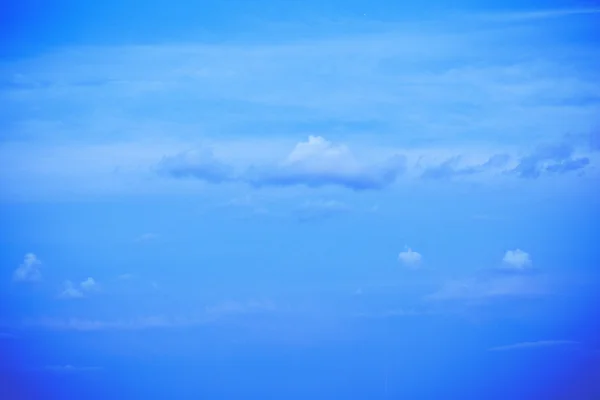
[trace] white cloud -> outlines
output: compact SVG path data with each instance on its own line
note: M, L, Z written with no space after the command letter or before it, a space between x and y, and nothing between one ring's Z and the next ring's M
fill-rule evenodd
M257 186L271 185L280 186L305 185L311 187L318 187L332 185L341 186L356 190L381 189L393 183L399 175L403 173L406 167L406 157L398 155L392 156L382 163L376 164L360 162L345 145L335 144L319 136L309 136L307 141L298 143L284 161L279 164L251 169L246 180Z
M363 33L333 38L324 33L307 40L286 42L284 38L242 44L71 47L3 63L7 83L0 92L7 115L11 115L8 136L32 141L1 143L0 156L7 167L0 170L1 196L23 198L105 193L200 191L197 186L173 179L155 180L147 175L164 154L179 155L167 159L162 166L173 175L187 175L214 182L228 181L229 175L215 160L225 160L226 165L241 161L246 165L279 158L269 142L281 142L293 134L313 135L304 146L297 145L288 159L295 165L277 165L278 171L270 182L324 184L324 179L315 180L315 171L329 174L328 183L341 185L378 157L359 163L345 146L326 144L322 132L366 138L370 144L376 136L384 147L428 146L432 143L453 142L464 148L483 132L491 144L504 143L521 147L511 157L542 138L561 137L565 131L583 132L597 120L600 78L589 70L598 60L597 48L589 42L576 49L567 40L547 42L555 26L544 27L545 34L508 23L501 29L489 29L488 22L463 25L463 19L445 18L430 26L376 24ZM236 136L246 143L216 145L214 154L184 151L212 139ZM463 175L481 164L466 161L458 170ZM27 109L52 110L52 115L15 112ZM445 176L457 168L448 164L434 175ZM97 146L99 136L121 142ZM107 137L105 132L125 132L125 136ZM561 170L575 167L570 163L557 166ZM459 151L434 164L465 153ZM492 41L499 46L481 45ZM330 166L335 158L341 165ZM485 153L476 148L471 154ZM477 59L489 60L483 66Z
M70 281L68 280L63 283L63 290L60 294L60 297L63 298L69 299L82 298L83 296L83 292Z
M546 347L560 346L571 345L578 345L579 342L567 340L542 340L544 341L524 342L502 346L490 348L489 351L505 351L526 349Z
M87 279L78 284L74 284L72 281L68 280L63 283L63 290L60 294L59 297L67 299L72 299L81 298L85 296L85 292L90 292L94 291L98 289L98 285L94 279L89 276Z
M408 247L407 247L405 251L399 253L398 258L399 261L404 264L408 266L414 267L421 263L422 257L422 255Z
M84 290L86 291L90 291L95 289L97 288L97 284L95 280L93 278L89 277L87 279L80 283L80 287Z
M504 263L507 267L518 270L522 270L530 267L532 263L530 255L526 252L519 249L514 250L510 250L505 253L503 260Z
M21 282L34 281L38 281L42 279L40 268L42 264L35 254L31 253L27 253L24 258L23 262L19 266L13 273L13 280Z

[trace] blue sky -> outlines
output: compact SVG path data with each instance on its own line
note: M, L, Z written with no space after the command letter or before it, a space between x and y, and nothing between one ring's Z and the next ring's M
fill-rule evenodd
M600 10L593 3L556 1L503 2L502 6L471 1L433 1L403 5L390 1L108 1L96 4L73 1L30 1L3 4L0 60L0 388L17 399L123 398L290 399L594 399L599 396L600 350L598 314L600 203L596 190L600 181L600 55L597 44Z

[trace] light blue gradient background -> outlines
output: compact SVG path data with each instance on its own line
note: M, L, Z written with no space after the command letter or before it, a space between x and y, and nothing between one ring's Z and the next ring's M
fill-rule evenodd
M0 76L0 398L14 399L550 399L591 400L600 398L599 230L600 92L599 11L592 3L559 1L492 2L302 1L54 1L2 2ZM369 174L331 179L347 158L304 176L277 164L310 136L324 137L335 151L351 152ZM364 191L360 184L383 177L385 161L395 153L407 157L395 180ZM36 254L42 279L34 282L14 280L13 275L28 253ZM523 272L512 270L502 259L508 250L526 250L532 261ZM180 155L197 148L202 169L193 177L177 178L167 159L189 172L197 161ZM406 266L397 258L408 246L423 257L418 265ZM510 160L499 168L481 167L490 157L507 154ZM64 298L65 281L71 281L81 298ZM90 276L97 284L89 291L79 285ZM235 172L219 176L220 164ZM574 153L560 156L561 147Z

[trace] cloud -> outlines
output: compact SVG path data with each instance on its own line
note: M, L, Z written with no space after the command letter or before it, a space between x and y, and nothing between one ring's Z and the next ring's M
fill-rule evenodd
M122 274L117 277L118 280L130 280L136 277L134 276L136 275L129 273L124 273L126 274Z
M93 290L97 288L97 284L95 280L93 278L89 277L87 279L80 283L80 287L85 291L89 291Z
M85 366L75 366L68 364L64 365L49 365L43 368L49 372L62 373L67 373L88 372L100 371L104 368L99 367Z
M514 250L508 250L505 254L503 258L503 263L509 268L517 270L524 270L532 265L532 261L530 255L526 252L519 249Z
M416 309L392 309L376 312L365 312L356 314L353 316L357 318L376 319L383 319L400 317L415 316L421 315L428 314L428 312L415 310Z
M422 259L422 255L419 253L407 247L405 251L399 253L398 258L399 261L404 264L408 266L415 267L420 263Z
M181 320L170 319L160 316L149 316L125 320L103 320L83 319L75 318L65 319L45 318L33 321L29 320L24 322L25 325L39 327L52 330L81 331L95 331L118 330L135 330L176 326L183 325Z
M253 301L243 302L227 301L211 306L207 306L201 311L193 315L175 316L153 315L126 319L106 320L71 318L66 319L46 318L22 321L25 326L39 327L46 329L64 331L80 331L84 332L101 331L138 330L195 326L213 323L226 318L244 315L253 315L273 312L278 308L270 301Z
M438 291L426 296L426 300L437 301L457 300L462 301L481 301L495 299L515 297L526 297L543 295L548 293L549 291L545 281L534 275L512 275L510 276L492 274L488 276L449 281L442 286Z
M449 179L460 176L467 176L482 173L487 171L504 167L510 159L510 156L505 154L497 154L492 156L485 163L470 166L462 167L459 166L460 157L453 157L436 166L427 168L422 174L421 177L425 179Z
M68 280L63 283L63 290L60 294L59 297L67 299L72 299L83 298L86 292L90 292L98 290L98 286L96 282L93 278L89 277L77 285L72 282L73 281Z
M589 146L592 151L600 151L600 128L596 128L596 129L592 131L589 135Z
M489 351L507 351L527 349L548 347L561 346L568 346L581 344L579 342L566 340L543 340L545 341L524 342L508 345L490 348Z
M518 164L511 172L522 178L531 179L536 179L545 173L550 174L562 174L577 170L581 170L590 164L589 157L584 157L574 158L574 148L571 144L563 143L558 144L546 145L538 147L533 153L520 159Z
M62 292L58 295L62 298L70 299L81 298L83 297L83 291L78 288L70 281L68 280L63 283L64 288Z
M221 316L235 314L260 313L274 311L276 306L270 301L256 301L252 300L247 302L228 301L215 305L205 307L206 314L214 316L216 315Z
M347 213L352 210L347 204L333 200L318 200L316 201L309 201L305 203L299 208L296 211L296 215L298 216L299 220L304 222L325 219L342 214Z
M255 186L283 186L304 185L310 187L319 187L331 185L340 186L355 190L381 189L393 183L399 175L403 173L406 168L406 157L399 155L394 156L379 164L367 164L359 162L346 146L332 143L319 136L309 136L308 141L298 143L284 161L278 164L260 168L252 168L249 172L247 181Z
M8 332L4 332L0 331L0 339L17 339L18 337L14 334Z
M24 257L24 260L14 272L13 275L13 280L19 282L29 282L38 281L42 279L40 268L42 264L35 254L31 253L27 253Z
M233 168L227 164L223 163L216 159L211 151L207 149L201 149L199 150L182 152L173 156L165 156L159 163L157 169L159 173L170 176L174 178L192 178L210 183L217 184L233 180Z
M531 20L539 20L568 17L580 15L591 15L600 13L600 8L564 8L562 9L547 9L527 11L500 12L485 14L480 14L478 16L491 21L502 22L519 22Z

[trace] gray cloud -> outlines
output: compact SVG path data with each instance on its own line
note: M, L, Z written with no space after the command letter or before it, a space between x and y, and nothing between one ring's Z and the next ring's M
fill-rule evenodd
M216 159L211 151L206 149L202 149L195 151L187 151L171 156L166 156L159 162L157 170L161 174L167 175L174 178L192 178L212 183L222 183L234 179L232 167Z
M503 154L497 154L490 157L485 163L464 167L459 167L460 156L453 157L436 166L430 167L425 170L421 176L423 179L450 179L454 177L472 175L485 172L492 169L502 168L506 165L510 158L510 156Z
M381 189L393 183L406 169L406 158L401 155L396 155L379 164L367 164L359 162L346 146L334 144L321 137L310 136L307 141L298 143L293 150L283 162L277 165L251 169L246 180L254 186L285 186L304 185L309 187L336 186L342 186L356 191Z
M590 162L589 158L585 157L574 158L574 154L575 148L570 144L564 142L559 144L555 144L540 146L531 154L522 158L517 166L511 171L521 178L534 179L539 177L544 173L551 173L560 174L585 168Z
M158 165L158 172L175 178L193 178L211 183L222 183L234 180L247 183L255 187L272 186L287 186L304 185L309 187L340 186L359 191L381 189L393 183L406 169L406 158L401 155L392 156L383 162L370 164L358 161L350 150L345 146L332 143L319 136L309 136L308 141L297 143L291 153L280 163L249 167L243 174L235 176L232 166L217 160L210 151L185 152L163 158Z

